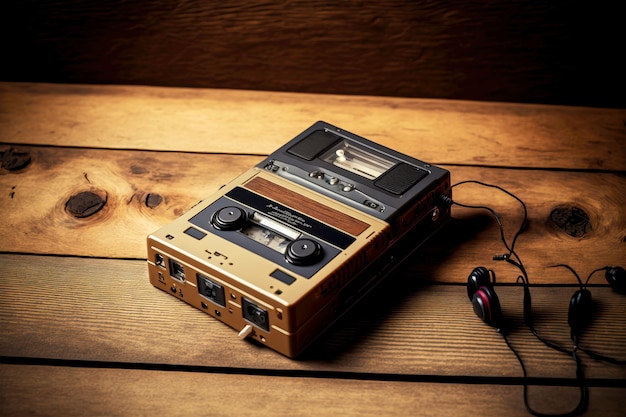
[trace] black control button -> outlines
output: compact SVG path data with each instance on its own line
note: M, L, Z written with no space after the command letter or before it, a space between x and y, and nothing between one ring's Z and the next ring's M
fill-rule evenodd
M242 227L246 223L247 216L245 211L237 207L226 207L217 211L212 218L212 222L213 226L220 230L236 230Z
M373 209L376 209L380 206L377 203L370 200L366 200L362 203L365 205Z
M269 163L264 166L264 170L265 169L271 172L277 172L280 168L279 166L274 164L274 161L270 161Z
M286 259L293 264L301 266L314 264L322 257L323 251L320 244L310 239L299 239L290 243L285 254Z
M200 240L206 236L206 233L200 231L192 227L190 227L184 231L184 233L197 239Z
M288 285L290 285L297 280L295 278L288 274L280 270L277 269L272 273L269 275Z

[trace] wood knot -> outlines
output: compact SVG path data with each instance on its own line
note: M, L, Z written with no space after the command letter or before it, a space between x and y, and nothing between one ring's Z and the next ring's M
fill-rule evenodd
M156 208L159 204L160 205L163 200L162 196L158 194L149 193L146 197L145 204L148 207L152 209Z
M588 214L582 209L575 206L560 206L553 209L550 215L550 220L556 227L572 237L582 237L592 231L592 225Z
M101 210L105 205L107 201L106 194L104 199L99 195L93 192L87 191L83 191L69 198L66 204L66 210L72 215L77 218L85 218L91 216Z
M17 171L26 168L30 164L31 160L31 156L29 152L19 152L12 147L5 151L0 153L0 164L1 168L10 171Z
M144 167L135 165L133 165L132 164L131 169L132 174L139 175L141 175L147 173L148 171L149 170Z

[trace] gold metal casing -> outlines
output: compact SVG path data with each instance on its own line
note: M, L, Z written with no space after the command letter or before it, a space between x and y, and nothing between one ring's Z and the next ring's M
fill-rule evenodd
M288 356L297 356L331 320L337 306L339 289L343 286L383 250L390 237L390 226L384 222L259 169L253 168L242 175L213 195L198 204L184 215L150 235L148 239L148 261L150 281L153 285L204 311L239 331L249 324L242 316L242 297L246 297L269 312L270 332L255 327L249 336ZM188 220L233 188L253 184L260 179L277 187L269 187L270 191L285 189L296 189L301 196L316 202L315 207L307 207L308 211L325 211L342 215L355 224L359 232L354 243L332 260L310 279L287 272L297 279L290 285L286 285L269 275L278 268L276 264L221 237L208 233L201 241L183 232L190 227ZM214 304L198 293L197 273L205 276L223 286L225 290L225 306ZM178 262L185 268L185 281L172 278L169 263L163 267L154 264L157 253ZM304 207L300 206L293 210L302 211Z

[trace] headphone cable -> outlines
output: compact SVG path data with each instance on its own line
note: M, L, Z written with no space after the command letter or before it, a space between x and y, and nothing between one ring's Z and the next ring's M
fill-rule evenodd
M500 232L500 237L503 244L509 253L501 255L496 255L492 258L497 261L506 261L519 269L522 275L521 279L524 290L524 305L523 314L525 323L533 335L547 347L572 356L573 352L541 336L534 327L532 315L532 307L530 291L530 282L525 268L519 256L515 250L515 245L519 236L523 233L528 221L528 212L526 204L516 195L500 186L476 180L465 180L452 185L452 188L468 183L496 189L510 196L519 202L523 210L523 220L513 238L510 247L507 241L504 231L504 227L500 217L495 210L487 206L462 204L447 196L442 196L442 198L448 205L455 205L466 208L477 209L483 209L489 212L498 224ZM520 282L519 276L517 282Z
M523 314L525 323L534 336L548 347L573 357L576 364L576 377L579 383L580 391L579 402L573 410L562 414L546 414L538 412L531 407L528 400L528 379L526 367L520 355L510 342L503 329L496 329L503 337L507 346L515 355L522 369L524 382L523 393L524 405L528 412L537 417L571 417L583 413L588 407L588 390L581 361L577 354L578 349L577 337L573 334L574 348L570 351L551 341L540 336L534 327L532 317L532 308L529 277L521 259L515 250L515 244L526 226L528 219L528 213L526 205L519 197L499 186L474 180L468 180L453 184L451 188L464 184L471 183L497 189L512 197L520 203L524 212L524 216L520 226L513 238L510 246L507 242L502 221L496 211L489 207L485 206L470 205L458 203L448 196L443 197L444 202L462 207L487 210L494 218L499 226L501 239L509 254L495 255L493 259L499 261L503 260L519 269L521 273L518 277L516 283L522 282L524 297Z
M580 395L578 404L574 409L568 412L560 414L552 414L540 413L531 407L528 400L528 379L526 367L520 355L510 342L506 334L498 329L498 331L502 336L507 346L515 355L522 369L524 385L523 386L523 397L524 405L527 411L534 416L539 417L572 417L585 412L588 406L589 397L588 388L585 383L585 379L584 372L582 368L582 364L577 354L578 347L575 344L572 355L576 363L576 378L579 383Z

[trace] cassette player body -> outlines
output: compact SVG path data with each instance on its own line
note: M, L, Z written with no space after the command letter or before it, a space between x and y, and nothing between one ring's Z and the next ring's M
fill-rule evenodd
M409 157L323 122L318 122L180 217L147 237L149 280L155 286L222 321L238 331L240 337L253 339L289 357L296 357L331 324L446 222L450 216L449 208L439 204L442 195L450 196L449 172Z

